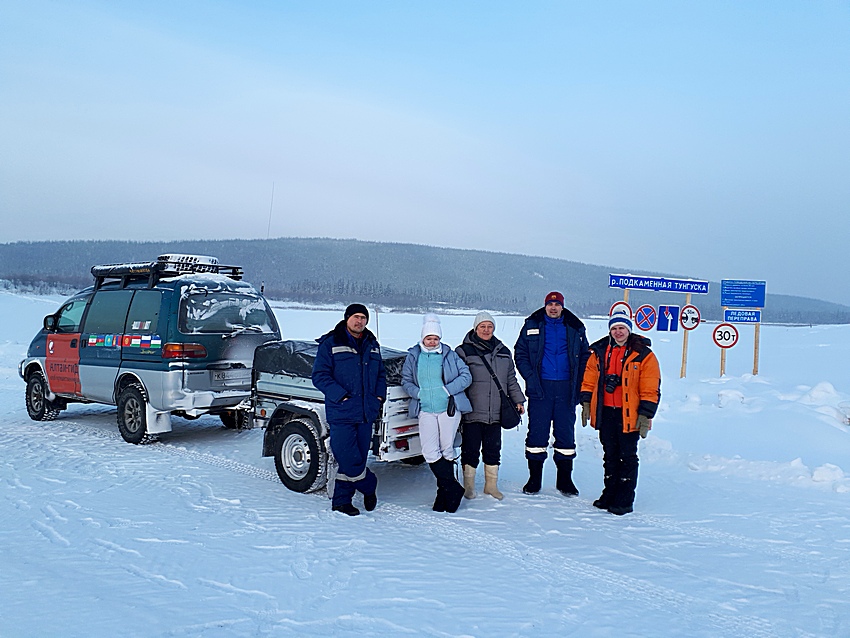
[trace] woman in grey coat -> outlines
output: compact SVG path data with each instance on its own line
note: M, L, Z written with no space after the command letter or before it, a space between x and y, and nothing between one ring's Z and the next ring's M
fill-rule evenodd
M475 478L479 457L483 455L485 480L484 492L499 500L504 498L497 485L502 439L500 419L501 405L501 393L482 359L487 361L502 388L516 406L521 415L524 411L525 397L518 383L512 355L507 346L494 336L495 321L489 313L482 311L477 314L473 323L473 329L465 336L462 344L455 350L467 365L472 375L472 383L467 392L473 410L463 415L461 458L463 466L465 497L469 499L475 498Z

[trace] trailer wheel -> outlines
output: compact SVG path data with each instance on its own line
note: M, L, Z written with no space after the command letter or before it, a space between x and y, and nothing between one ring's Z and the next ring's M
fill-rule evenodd
M28 377L25 400L27 412L31 420L40 421L49 421L54 419L58 416L60 409L47 399L47 386L43 375L39 372L35 372Z
M117 402L118 411L117 418L118 429L123 439L128 443L139 444L144 440L147 428L146 417L146 403L144 391L140 385L134 383L124 387L119 394Z
M417 466L425 463L425 458L421 455L418 455L401 459L402 463L409 465Z
M299 420L294 420L285 424L276 436L274 450L275 466L280 479L289 490L302 493L317 491L325 486L327 481L327 455L321 445L316 429L311 423Z

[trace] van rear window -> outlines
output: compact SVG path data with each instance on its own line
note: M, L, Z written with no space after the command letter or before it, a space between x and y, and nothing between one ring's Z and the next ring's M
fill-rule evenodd
M185 295L181 300L179 314L179 332L190 334L203 333L231 333L237 331L261 333L273 333L276 329L276 322L265 300L261 296L220 291L222 292L204 292Z

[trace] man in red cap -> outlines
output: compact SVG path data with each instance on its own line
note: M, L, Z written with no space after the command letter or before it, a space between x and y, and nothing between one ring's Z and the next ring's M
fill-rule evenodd
M589 355L589 346L584 325L578 317L564 307L564 295L557 290L546 295L543 308L538 309L526 319L515 346L515 360L517 369L525 380L528 403L529 424L525 451L530 477L523 490L527 494L537 493L541 490L543 469L551 434L554 433L553 457L557 468L556 488L567 496L579 495L571 477L575 453L575 420L582 378Z

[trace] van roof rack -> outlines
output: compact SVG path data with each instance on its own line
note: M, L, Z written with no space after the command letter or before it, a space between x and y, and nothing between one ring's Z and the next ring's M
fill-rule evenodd
M156 261L115 264L98 265L91 267L91 272L95 279L95 289L100 289L106 282L120 281L122 289L130 283L146 281L149 288L155 286L157 282L164 278L186 274L196 274L205 273L220 274L239 282L243 275L242 267L219 264L216 258L207 256L182 254L165 254L158 257Z

